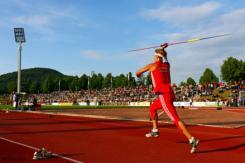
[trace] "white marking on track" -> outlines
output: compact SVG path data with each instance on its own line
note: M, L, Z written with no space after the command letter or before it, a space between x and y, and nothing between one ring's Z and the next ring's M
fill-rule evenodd
M25 144L15 141L2 137L0 137L0 139L8 142L22 146L28 148L38 151L36 150L41 150L39 148L35 147ZM82 162L77 160L67 157L61 155L51 152L53 156L55 156L68 161L76 163L84 163Z

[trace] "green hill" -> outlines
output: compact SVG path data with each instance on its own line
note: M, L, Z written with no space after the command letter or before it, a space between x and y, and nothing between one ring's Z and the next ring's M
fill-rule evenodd
M37 88L43 83L43 81L49 78L55 79L64 77L65 75L55 70L47 68L32 68L28 69L23 69L21 72L21 90L28 93L29 85L32 85ZM11 72L13 73L9 73L1 75L0 76L0 93L9 93L14 90L16 90L17 84L17 72Z

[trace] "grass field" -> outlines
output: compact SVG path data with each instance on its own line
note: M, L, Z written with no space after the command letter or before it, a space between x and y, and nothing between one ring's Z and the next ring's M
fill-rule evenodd
M104 109L109 108L107 109L116 108L145 108L145 106L125 106L115 105L95 106L81 106L77 105L69 106L57 106L51 105L48 105L40 107L43 109L97 109L101 108Z
M81 106L77 105L69 106L62 106L48 105L44 105L46 106L42 106L41 109L45 110L52 109L52 110L57 109L101 109L99 108L104 109L109 108L107 109L116 108L145 108L145 106L122 106L118 105L120 106L116 105L118 106L113 105L105 106ZM14 107L10 105L0 105L0 109L14 109Z
M10 109L13 109L14 107L10 105L0 105L0 109L8 109L6 108Z

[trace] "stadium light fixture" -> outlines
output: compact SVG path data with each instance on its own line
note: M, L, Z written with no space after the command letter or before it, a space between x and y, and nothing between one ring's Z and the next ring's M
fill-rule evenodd
M18 43L19 43L18 54L18 70L17 85L17 93L19 94L21 91L21 57L22 47L22 43L26 42L25 38L24 29L25 28L14 28L15 42Z

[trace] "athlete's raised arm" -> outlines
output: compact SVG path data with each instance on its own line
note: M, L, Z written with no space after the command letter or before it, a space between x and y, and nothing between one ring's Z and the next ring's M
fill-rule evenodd
M136 71L136 76L139 77L145 72L153 70L152 69L154 64L150 64L146 65L145 67L143 67Z

